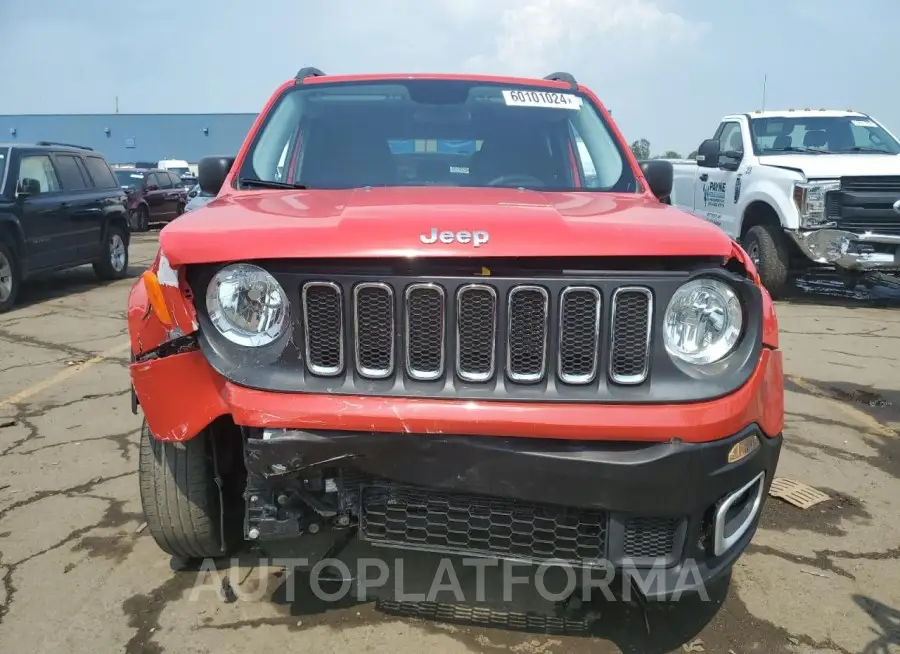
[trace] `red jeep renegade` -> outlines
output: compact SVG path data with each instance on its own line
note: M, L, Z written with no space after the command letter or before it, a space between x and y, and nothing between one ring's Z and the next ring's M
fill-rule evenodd
M158 257L131 291L128 308L134 409L144 412L139 484L149 530L164 551L187 559L225 556L251 541L261 548L357 538L372 545L507 560L664 569L659 599L668 598L689 561L700 574L678 590L688 593L725 574L749 544L780 454L784 416L782 362L774 307L746 253L719 228L667 205L674 174L666 161L637 162L599 98L565 72L534 79L438 74L329 76L309 67L274 92L236 157L208 157L199 166L200 185L217 199L162 229Z

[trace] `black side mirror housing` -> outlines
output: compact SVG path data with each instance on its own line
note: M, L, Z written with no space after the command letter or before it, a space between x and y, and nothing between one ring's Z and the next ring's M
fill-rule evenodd
M669 203L674 181L674 169L672 163L668 161L658 160L648 160L640 163L641 170L649 186L652 193L663 203Z
M702 142L698 148L697 163L698 167L711 168L718 168L719 156L720 152L719 147L719 143L717 139L707 139Z
M198 165L198 179L200 187L202 191L211 195L216 196L223 185L224 181L235 161L235 157L221 156L210 156L202 158Z
M17 188L16 195L16 199L24 200L30 197L41 193L41 186L39 180L31 178L23 178L19 183Z

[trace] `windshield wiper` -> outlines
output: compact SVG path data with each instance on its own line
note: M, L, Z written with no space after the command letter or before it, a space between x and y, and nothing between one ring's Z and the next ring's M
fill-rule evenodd
M869 153L894 154L890 152L879 148L866 147L857 146L853 147L840 150L839 152L864 152Z
M239 178L239 184L246 186L254 186L262 188L285 189L298 189L300 190L307 189L307 186L298 184L294 184L251 178Z
M804 153L827 154L833 154L832 151L802 146L788 146L790 147L775 149L767 149L768 152L799 152Z

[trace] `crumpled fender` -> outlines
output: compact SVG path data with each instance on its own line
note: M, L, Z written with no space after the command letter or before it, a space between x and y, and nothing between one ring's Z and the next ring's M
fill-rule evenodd
M765 346L778 349L779 345L779 332L775 306L770 294L763 285L759 276L758 271L747 253L737 242L733 242L730 258L738 261L761 291L763 308L763 330L762 339Z
M137 358L176 338L195 332L199 329L193 302L193 292L186 282L184 268L173 269L162 250L158 250L156 259L148 270L157 278L167 308L172 319L172 325L165 325L152 309L147 283L143 276L133 285L129 295L127 313L128 330L133 357Z

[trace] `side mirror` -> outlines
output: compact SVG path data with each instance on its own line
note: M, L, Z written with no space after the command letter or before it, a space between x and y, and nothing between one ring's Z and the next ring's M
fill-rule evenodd
M24 178L19 182L16 195L17 199L26 199L31 196L41 194L41 186L39 180L32 178Z
M198 180L202 191L209 194L217 196L235 160L235 157L217 156L210 156L202 158L198 166Z
M719 155L720 153L718 139L707 139L702 142L698 149L697 164L699 167L710 168L718 168Z
M649 186L651 191L661 202L668 203L672 191L674 179L674 169L672 163L668 161L656 160L645 161L640 164L642 172Z
M148 185L147 184L146 190L149 191L155 191L159 190L159 189L158 185L152 184Z

